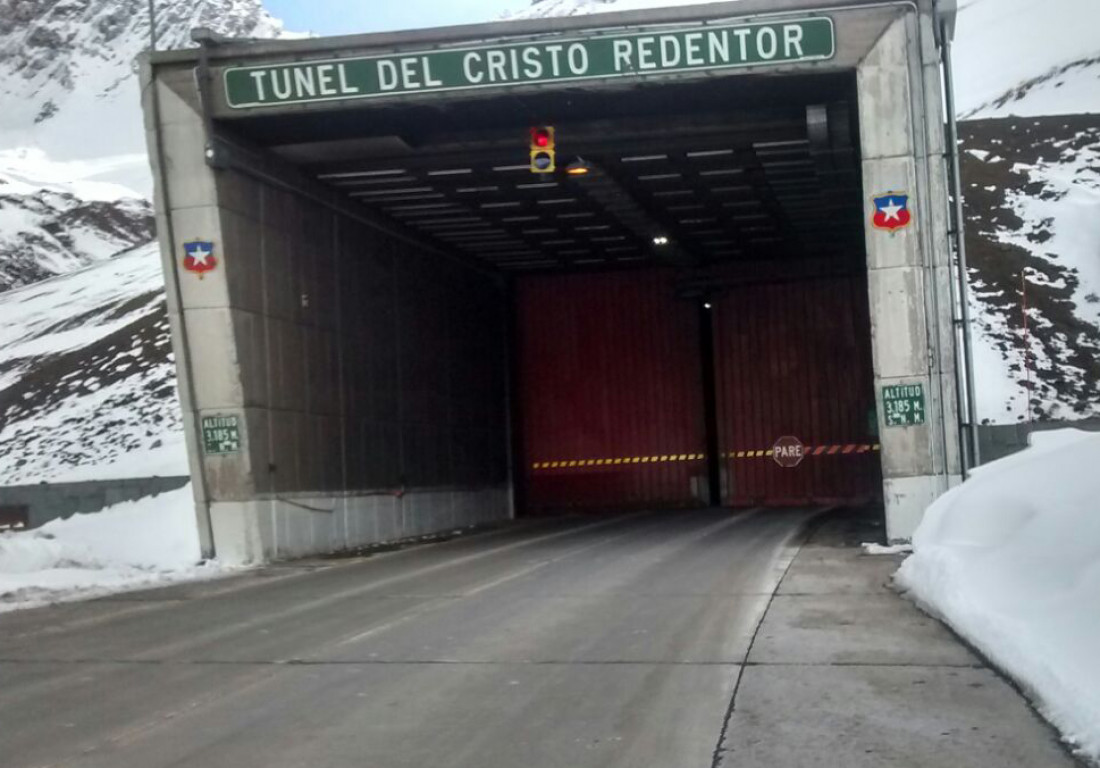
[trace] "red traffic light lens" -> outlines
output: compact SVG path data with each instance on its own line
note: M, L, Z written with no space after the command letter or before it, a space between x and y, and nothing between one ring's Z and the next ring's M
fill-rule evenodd
M541 148L545 148L549 146L551 142L551 135L549 130L544 128L537 128L531 130L532 144L536 147Z

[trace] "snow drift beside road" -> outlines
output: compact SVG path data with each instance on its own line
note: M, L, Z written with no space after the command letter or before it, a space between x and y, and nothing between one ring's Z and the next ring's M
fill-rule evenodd
M133 502L121 503L99 512L51 522L35 530L0 534L0 612L65 600L94 597L116 592L223 575L227 569L215 563L200 564L201 557L191 486Z
M914 538L915 555L905 561L895 581L922 605L938 615L1030 692L1042 713L1088 758L1100 760L1100 579L1100 480L1095 469L1100 463L1100 434L1064 430L1033 435L1030 449L977 470L973 479L940 498L929 508Z

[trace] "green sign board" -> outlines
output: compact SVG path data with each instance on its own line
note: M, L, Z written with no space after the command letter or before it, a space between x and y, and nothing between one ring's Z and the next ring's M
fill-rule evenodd
M240 109L303 103L409 95L421 93L493 88L620 77L634 77L825 60L835 56L835 30L830 17L818 17L780 22L706 26L628 34L593 33L577 39L554 38L517 43L404 52L381 56L295 62L249 67L228 68L223 72L227 105Z
M205 454L229 454L239 452L241 448L239 421L237 416L210 416L202 418L202 435Z
M926 419L925 394L923 383L915 384L883 386L883 404L885 411L886 427L911 426L924 424Z

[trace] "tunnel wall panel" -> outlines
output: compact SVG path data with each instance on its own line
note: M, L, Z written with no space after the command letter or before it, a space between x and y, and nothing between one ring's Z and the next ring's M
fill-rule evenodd
M218 175L226 204L221 208L225 272L232 308L254 498L313 500L297 511L291 502L274 519L269 531L280 556L291 550L305 552L318 534L292 533L296 523L277 521L300 514L302 531L325 526L311 512L331 510L334 498L406 493L395 530L409 532L463 524L463 490L493 489L494 508L473 517L506 515L507 463L506 331L507 305L499 282L441 255L431 253L304 197L227 170ZM249 501L249 489L213 482L214 502ZM371 529L377 535L380 521L368 525L340 524L340 537Z
M672 270L523 277L516 282L516 299L519 383L521 402L525 508L532 512L565 508L590 509L696 505L705 472L705 453L698 318L694 304L676 298Z
M736 506L863 502L880 496L881 484L865 278L838 277L805 281L741 286L720 294L713 300L718 434L724 473L724 503ZM778 438L796 436L806 447L806 458L795 468L780 467L769 453Z

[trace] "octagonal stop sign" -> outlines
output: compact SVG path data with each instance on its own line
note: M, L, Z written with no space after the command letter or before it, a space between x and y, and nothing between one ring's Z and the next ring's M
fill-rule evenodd
M772 455L776 463L785 468L796 468L803 460L805 455L803 443L796 437L790 436L785 436L778 439L773 446Z

